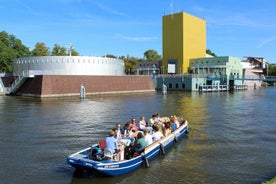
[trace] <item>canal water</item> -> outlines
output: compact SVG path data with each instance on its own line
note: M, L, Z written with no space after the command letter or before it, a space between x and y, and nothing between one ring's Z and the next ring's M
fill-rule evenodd
M42 99L23 97L0 96L0 183L5 184L53 183L78 184L99 183L106 184L121 183L198 183L234 183L239 184L250 183L260 183L269 179L276 175L276 87L230 93L222 92L204 93L169 92L166 96L158 92L154 93L123 95L92 96L82 100L77 97L57 98ZM85 174L81 175L74 172L74 168L66 164L66 156L95 143L101 138L106 136L110 130L118 122L125 123L133 117L137 119L142 115L148 118L158 111L162 116L169 115L181 116L188 120L190 129L189 135L167 151L165 156L161 155L150 162L150 168L142 167L134 172L118 177L97 177Z

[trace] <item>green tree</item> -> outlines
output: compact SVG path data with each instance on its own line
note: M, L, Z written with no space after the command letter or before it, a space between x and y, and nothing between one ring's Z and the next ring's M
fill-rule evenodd
M13 62L12 64L13 59L17 58L22 57L30 56L31 54L28 47L24 46L21 41L22 40L17 39L14 35L9 35L7 32L3 31L1 32L0 33L0 72L12 72L13 66Z
M128 74L134 74L134 70L133 70L137 65L140 59L135 57L129 57L121 56L118 58L124 60L125 68L125 73Z
M216 57L218 56L209 49L208 50L207 48L206 53L212 56Z
M107 54L103 57L112 58L117 58L117 57L111 54Z
M32 51L32 54L35 56L49 56L49 47L46 46L45 43L41 42L37 42L39 43L36 43L35 47Z
M157 51L150 49L144 52L144 56L147 61L157 61L161 59L161 57L157 52Z
M276 76L276 64L269 64L268 71L268 75L271 76Z
M73 47L71 50L71 55L74 56L79 56L79 54Z
M54 56L67 56L68 54L67 53L67 49L65 47L61 47L59 44L55 44L53 49L52 50L51 55Z
M74 48L72 44L70 42L68 50L68 55L71 56L78 56L79 54Z

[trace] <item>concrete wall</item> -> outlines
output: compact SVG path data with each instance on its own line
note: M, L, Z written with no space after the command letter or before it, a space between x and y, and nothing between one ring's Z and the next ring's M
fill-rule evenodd
M166 85L168 90L186 91L192 91L193 89L192 78L188 75L164 75L166 76L159 75L154 79L155 83L156 90L162 90L163 84L163 83Z
M26 76L33 75L116 75L116 76L120 75L124 75L124 62L119 59L98 57L82 56L41 56L39 57L27 57L15 59L13 62L13 74L16 76L22 75Z

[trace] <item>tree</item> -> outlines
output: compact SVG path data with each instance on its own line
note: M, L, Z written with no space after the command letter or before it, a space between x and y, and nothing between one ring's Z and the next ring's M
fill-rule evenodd
M14 35L9 35L7 32L3 31L1 32L0 33L0 72L12 72L13 66L13 62L12 64L13 59L17 58L22 57L30 56L31 54L29 50L29 48L22 44L21 40L17 39Z
M144 52L144 57L145 57L147 61L157 61L161 59L161 57L157 52L157 51L151 49Z
M124 61L125 67L125 73L130 74L134 74L134 70L133 70L137 65L138 61L139 63L139 58L133 57L128 57L130 56L126 57L122 56L118 58L125 60Z
M73 47L71 50L71 55L74 56L79 56L79 54Z
M67 53L67 49L65 47L61 47L59 44L55 44L53 49L52 50L51 55L54 56L67 56L68 54Z
M112 58L117 58L117 57L111 54L107 54L103 57Z
M49 56L49 48L44 44L46 43L41 42L37 42L39 43L36 43L35 47L32 51L32 54L35 56Z
M215 53L213 53L209 48L208 50L207 48L206 53L212 56L217 57Z
M276 76L276 64L269 64L268 71L268 75L271 76Z
M74 48L72 44L70 42L68 50L68 55L71 56L78 56L79 54Z

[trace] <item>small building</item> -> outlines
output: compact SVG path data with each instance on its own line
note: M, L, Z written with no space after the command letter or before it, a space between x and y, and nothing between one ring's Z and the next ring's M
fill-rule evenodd
M152 76L162 74L162 62L160 61L139 61L136 68L134 68L134 73L138 75L150 75Z
M267 76L268 74L268 68L269 64L266 60L265 58L261 57L253 57L245 56L246 60L242 60L243 69L247 69L247 72L249 73L245 73L245 77L248 76L252 75L255 76Z
M255 80L257 79L261 79L266 78L264 77L268 75L268 67L269 63L264 59L266 58L259 57L255 57L245 56L246 59L241 61L243 68L243 78L245 79L244 83L250 87L254 87L259 86L259 88L262 84L263 83L262 80Z
M206 84L201 84L204 85L229 85L232 78L233 81L234 79L234 85L242 85L242 81L236 79L242 78L242 66L241 61L239 58L228 56L223 56L219 57L215 57L201 58L191 59L190 62L190 73L200 75L206 78Z

